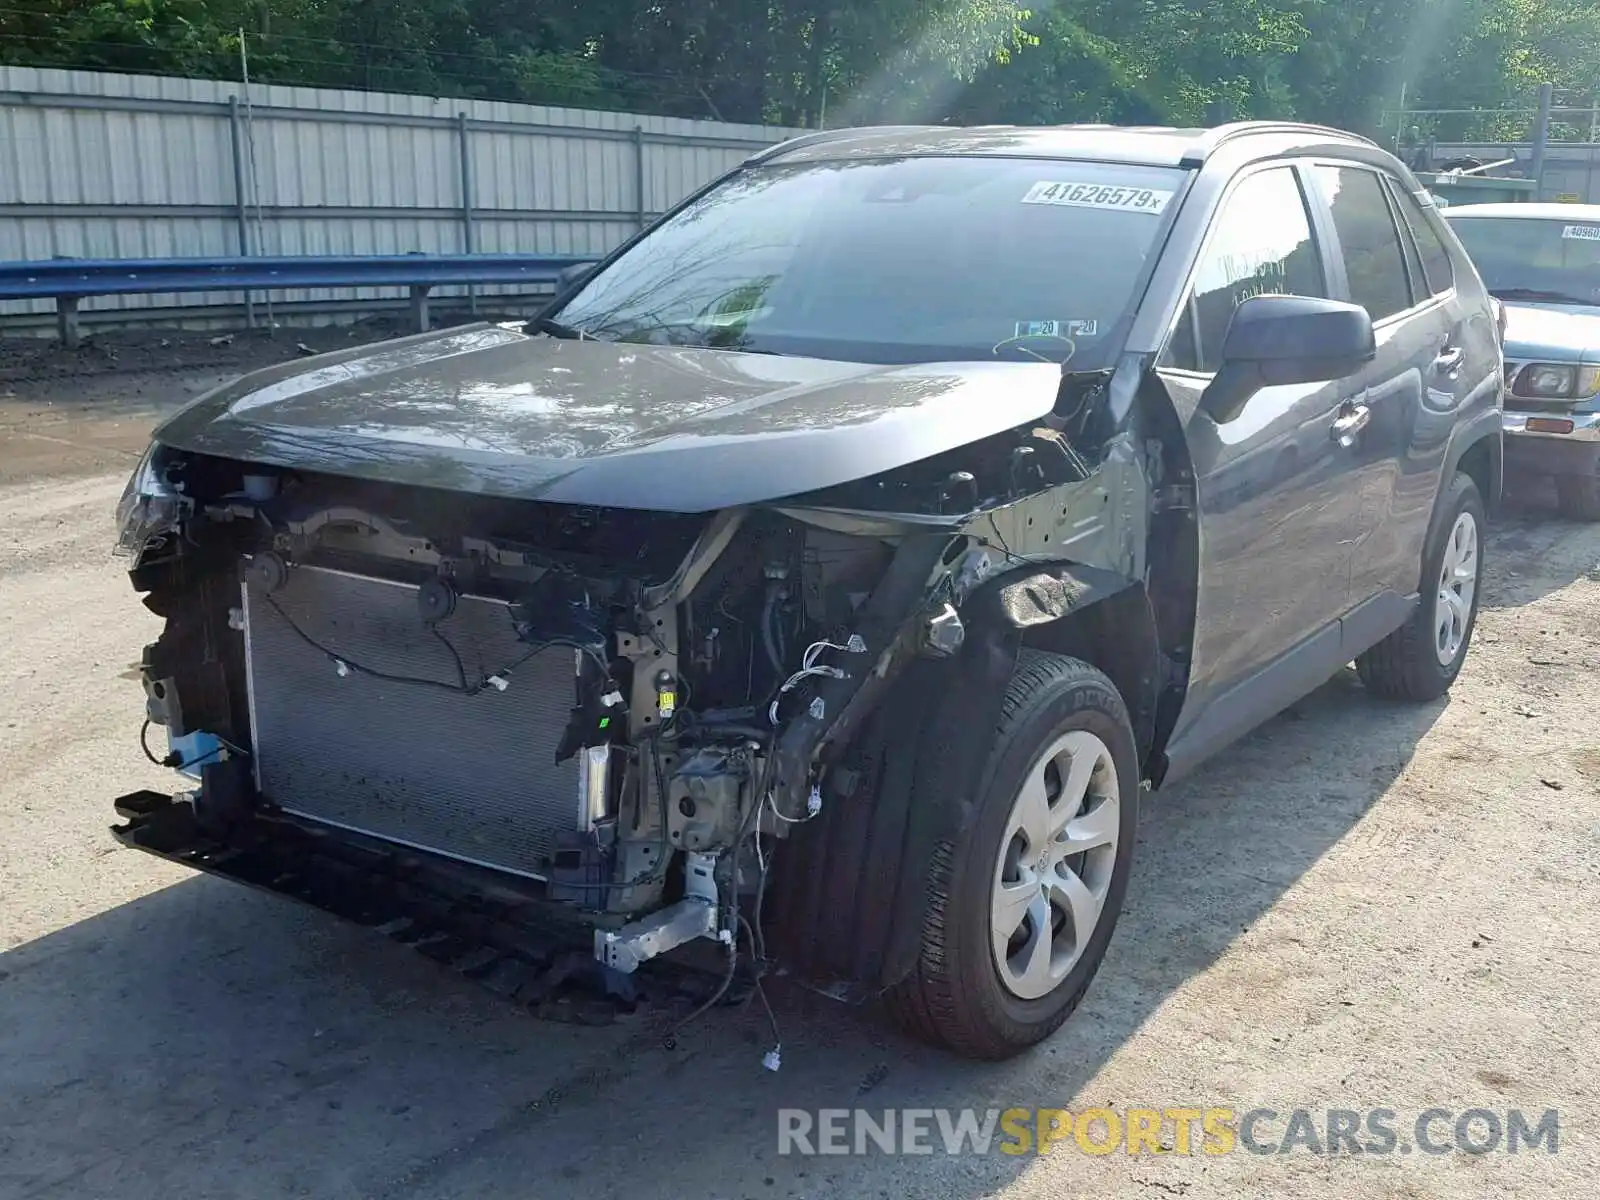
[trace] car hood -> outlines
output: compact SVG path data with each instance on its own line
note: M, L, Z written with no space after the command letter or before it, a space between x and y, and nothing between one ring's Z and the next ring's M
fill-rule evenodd
M155 441L175 449L291 468L465 492L581 504L693 513L784 498L889 470L1040 418L1054 405L1062 373L1055 364L967 362L888 366L701 349L528 336L515 327L476 325L313 358L249 374L198 399L156 430Z
M1546 360L1558 363L1600 362L1600 308L1516 302L1507 304L1506 357L1520 361Z

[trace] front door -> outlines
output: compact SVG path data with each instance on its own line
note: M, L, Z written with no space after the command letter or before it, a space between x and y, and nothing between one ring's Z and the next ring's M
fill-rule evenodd
M1242 176L1222 202L1195 272L1192 292L1160 370L1180 411L1187 414L1200 520L1197 611L1187 701L1172 738L1174 750L1186 738L1216 744L1237 736L1314 687L1340 667L1340 620L1349 605L1352 551L1360 535L1361 499L1349 486L1349 452L1335 432L1360 398L1361 382L1268 387L1253 395L1236 418L1220 425L1195 407L1220 363L1220 351L1235 308L1247 297L1267 293L1330 297L1324 250L1313 230L1299 167L1277 165Z

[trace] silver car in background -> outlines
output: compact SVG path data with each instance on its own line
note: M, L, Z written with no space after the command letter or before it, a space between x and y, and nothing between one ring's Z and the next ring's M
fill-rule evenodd
M1553 477L1562 514L1577 520L1600 521L1600 205L1510 203L1452 207L1443 213L1463 242L1492 294L1505 305L1505 467L1508 478Z

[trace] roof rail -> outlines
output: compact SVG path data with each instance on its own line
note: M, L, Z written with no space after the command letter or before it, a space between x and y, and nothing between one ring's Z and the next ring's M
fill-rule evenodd
M807 132L759 150L745 159L745 165L755 165L792 150L864 134L901 133L934 129L944 130L951 127L934 125L899 125L895 126L879 126L845 127Z
M1378 144L1363 136L1334 127L1302 122L1261 120L1233 122L1207 130L1185 151L1181 160L1187 165L1197 165L1228 142L1244 136L1273 133L1313 133L1329 135L1345 141L1352 141L1374 146Z

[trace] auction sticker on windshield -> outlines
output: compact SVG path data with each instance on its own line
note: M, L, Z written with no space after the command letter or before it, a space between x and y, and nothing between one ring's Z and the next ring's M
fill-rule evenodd
M1170 191L1141 188L1068 182L1041 181L1033 185L1022 199L1023 203L1135 212L1156 215L1162 213L1174 194Z
M1579 240L1600 241L1600 226L1589 226L1569 225L1564 228L1562 235L1564 239Z

